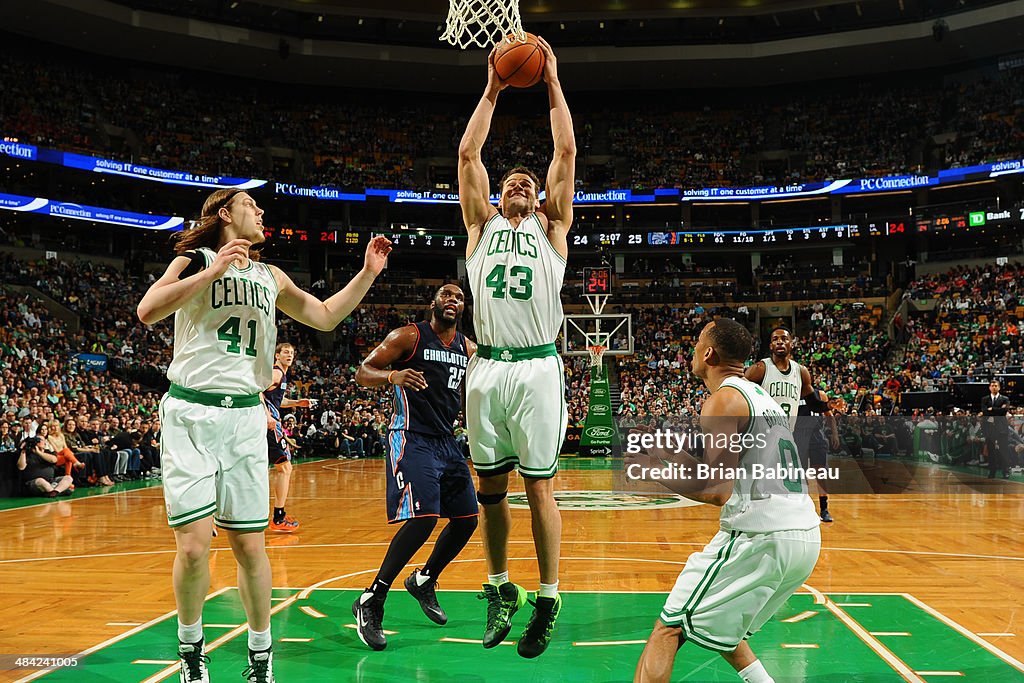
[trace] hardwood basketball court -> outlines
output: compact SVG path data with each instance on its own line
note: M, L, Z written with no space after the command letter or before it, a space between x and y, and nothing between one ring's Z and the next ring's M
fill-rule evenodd
M386 607L387 650L372 653L356 638L350 606L357 593L371 581L394 529L385 523L383 460L309 461L296 467L288 510L303 523L299 533L266 535L276 585L273 624L276 675L279 681L628 681L647 634L688 554L704 545L717 529L717 508L682 503L672 495L611 494L612 470L601 461L563 459L557 485L563 514L562 585L565 606L550 650L538 660L522 660L511 647L480 648L485 604L474 597L485 577L479 534L441 578L439 598L451 617L447 627L431 625L403 591L394 589ZM835 524L824 525L822 557L808 583L750 644L779 681L1024 681L1021 600L1024 591L1023 482L977 481L977 493L832 496ZM0 610L0 652L4 653L0 681L176 681L176 638L170 575L174 539L166 526L161 487L151 486L0 510L5 530L0 559L0 585L6 598ZM213 680L238 680L245 663L245 629L232 556L223 535L213 541L211 593L204 619ZM511 576L531 590L538 582L527 511L512 493ZM733 681L736 676L719 656L688 643L681 651L673 681ZM13 667L15 655L77 656L77 666L53 671ZM511 643L525 625L528 609L515 616ZM428 546L413 561L425 560Z

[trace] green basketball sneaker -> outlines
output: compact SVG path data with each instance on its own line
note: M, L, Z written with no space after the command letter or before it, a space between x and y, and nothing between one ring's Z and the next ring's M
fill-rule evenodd
M538 597L535 603L531 601L534 606L534 611L517 645L518 654L525 658L535 658L542 654L548 646L556 620L561 608L562 601L559 593L555 598L543 597Z
M527 602L527 592L520 586L511 582L506 582L500 586L496 587L490 584L483 585L483 592L478 595L478 599L487 599L487 619L485 632L482 643L484 648L493 648L502 642L510 632L512 616Z

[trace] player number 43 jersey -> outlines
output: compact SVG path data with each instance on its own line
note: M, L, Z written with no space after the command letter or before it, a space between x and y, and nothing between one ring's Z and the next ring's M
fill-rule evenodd
M539 217L535 213L528 216L515 228L502 214L496 214L482 229L480 240L466 265L474 301L474 323L479 343L490 346L531 347L554 342L562 324L563 314L560 296L566 265L565 259L551 245Z

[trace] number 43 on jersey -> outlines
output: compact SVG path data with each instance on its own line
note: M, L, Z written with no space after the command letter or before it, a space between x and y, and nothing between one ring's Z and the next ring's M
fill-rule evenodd
M491 292L491 297L497 299L504 299L508 297L521 301L529 301L533 295L533 269L527 266L513 266L507 269L507 278L505 265L499 264L492 269L486 278L485 285Z

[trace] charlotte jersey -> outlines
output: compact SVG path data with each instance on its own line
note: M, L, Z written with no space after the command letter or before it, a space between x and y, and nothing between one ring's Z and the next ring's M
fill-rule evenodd
M797 422L798 408L801 401L802 385L801 365L790 359L789 371L784 373L778 369L771 357L762 359L766 369L761 385L790 418L790 428L795 430Z
M174 357L166 374L171 382L190 389L218 393L252 395L265 390L271 383L277 332L275 318L278 285L268 265L251 260L246 268L240 269L233 263L221 277L175 313ZM204 257L206 268L214 261L215 253L206 247L196 251Z
M281 405L284 397L287 391L288 383L288 374L282 367L274 365L272 369L276 369L282 371L282 378L280 384L272 390L264 390L264 394L267 404L275 418L281 420Z
M805 530L818 526L820 521L807 491L806 480L801 476L779 477L753 477L755 464L774 473L801 467L799 458L787 417L778 404L759 386L742 378L731 377L722 382L722 387L731 387L744 395L750 407L752 416L748 432L754 434L754 444L740 456L737 466L747 474L735 477L732 495L722 509L720 519L722 530L760 533L789 530Z
M465 263L475 303L474 322L478 344L519 348L553 343L561 327L563 316L560 294L564 277L566 262L550 243L537 214L532 214L521 221L516 229L502 214L497 214L484 225L478 245Z
M461 388L468 361L465 338L459 331L447 347L434 332L427 321L414 324L417 334L416 347L408 358L392 364L394 370L414 369L422 373L428 386L423 391L408 391L397 385L392 385L394 408L390 430L410 431L435 436L452 436L454 423L461 408Z

